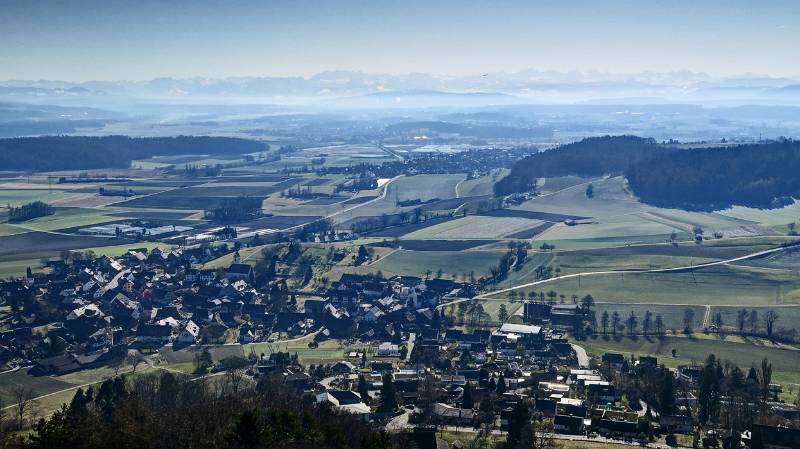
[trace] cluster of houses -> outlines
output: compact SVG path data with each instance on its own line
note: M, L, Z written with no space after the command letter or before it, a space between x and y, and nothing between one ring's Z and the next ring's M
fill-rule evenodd
M158 348L165 345L183 346L204 343L239 342L270 341L276 337L299 336L314 333L318 338L355 338L384 344L381 350L392 355L399 354L398 338L414 326L431 325L436 305L443 298L465 292L462 284L440 279L400 278L385 279L372 276L345 275L326 290L304 298L300 306L295 298L301 292L285 292L291 299L278 304L268 302L267 297L272 281L257 285L253 266L242 262L238 252L233 253L233 263L222 269L200 269L195 267L230 253L224 245L170 250L137 248L115 259L105 256L88 259L50 261L44 273L30 273L24 278L0 281L0 305L9 307L6 330L0 333L0 363L15 366L37 365L38 372L58 374L104 364L116 355L115 348Z
M32 373L60 374L106 364L132 347L155 348L219 342L221 334L242 343L313 335L312 345L328 339L358 341L376 349L368 355L356 351L343 360L324 366L324 378L282 352L273 353L252 359L248 371L253 377L276 376L285 385L301 393L312 393L317 402L369 419L391 419L396 413L376 410L386 383L390 378L399 405L409 407L410 421L476 427L487 422L507 429L517 403L533 404L533 411L551 422L556 433L634 439L643 437L642 410L627 408L610 372L619 372L631 363L623 354L605 354L598 366L579 359L564 333L582 316L578 305L526 303L519 315L491 330L447 326L442 305L473 297L475 286L450 280L413 277L347 274L315 294L297 291L286 293L291 298L277 304L268 299L276 280L257 283L254 268L233 251L231 265L215 270L194 268L232 252L225 245L171 250L131 249L122 256L50 262L48 271L0 282L0 305L9 308L6 330L0 333L0 362L10 365L33 366ZM691 434L695 429L689 414L659 415L646 431ZM696 386L700 367L684 366L674 371L676 381ZM789 420L800 420L800 409L776 401L772 411ZM690 393L676 401L681 410L697 408L697 401ZM636 365L658 367L657 358L641 356ZM790 428L773 434L796 437Z

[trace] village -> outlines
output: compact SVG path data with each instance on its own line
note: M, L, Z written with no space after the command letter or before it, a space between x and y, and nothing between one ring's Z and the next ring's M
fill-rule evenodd
M48 271L0 282L0 301L11 310L7 318L12 328L0 334L0 361L12 369L28 368L32 376L61 375L102 366L115 367L159 364L161 349L194 352L194 375L223 375L240 382L278 386L391 431L411 431L434 438L437 431L466 434L477 441L504 435L510 441L529 431L540 441L572 440L609 441L655 447L685 446L722 447L734 439L744 442L759 440L760 447L793 448L800 439L799 432L778 424L800 419L800 408L776 400L782 386L769 381L765 367L750 373L737 397L717 396L713 411L706 404L708 363L666 368L656 357L606 353L599 358L590 356L566 334L588 326L593 305L590 297L575 304L528 300L518 313L497 326L481 322L482 305L474 298L482 285L440 278L347 273L312 294L288 288L273 266L243 263L239 250L223 244L169 250L133 248L120 257L79 257L51 262ZM330 341L359 342L341 359L305 366L295 353L280 350L281 341L307 341L310 349ZM775 426L755 425L739 435L725 427L751 406L770 414ZM280 349L267 352L243 349L243 355L214 360L209 351L224 345L246 347L257 342ZM201 269L204 263L227 255L230 265L215 269Z

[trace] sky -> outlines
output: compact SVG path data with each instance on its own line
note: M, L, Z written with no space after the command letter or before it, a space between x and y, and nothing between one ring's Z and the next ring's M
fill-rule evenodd
M212 1L208 0L130 1L104 0L63 1L51 0L0 0L0 79L55 79L67 81L108 80L142 80L165 77L310 76L327 70L353 70L371 73L402 74L414 72L447 75L470 75L488 72L512 72L528 69L564 71L598 71L616 73L665 72L688 70L719 76L754 74L777 77L800 75L800 2L793 0L561 0L555 1L511 0L484 1L446 0Z

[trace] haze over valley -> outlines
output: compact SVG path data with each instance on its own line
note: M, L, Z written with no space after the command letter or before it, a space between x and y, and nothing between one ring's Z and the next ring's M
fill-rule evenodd
M10 448L446 448L451 449L800 448L800 67L794 54L800 46L800 8L792 1L633 2L364 2L340 0L329 2L85 2L79 6L55 1L4 4L0 20L0 371L0 446Z

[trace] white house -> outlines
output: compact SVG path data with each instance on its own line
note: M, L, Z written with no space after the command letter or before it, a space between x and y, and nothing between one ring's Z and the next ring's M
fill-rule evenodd
M188 344L195 344L198 339L200 330L199 326L195 323L193 321L189 320L186 325L175 340L179 343Z
M395 357L399 356L399 346L388 342L380 343L378 350L377 355L379 357Z

